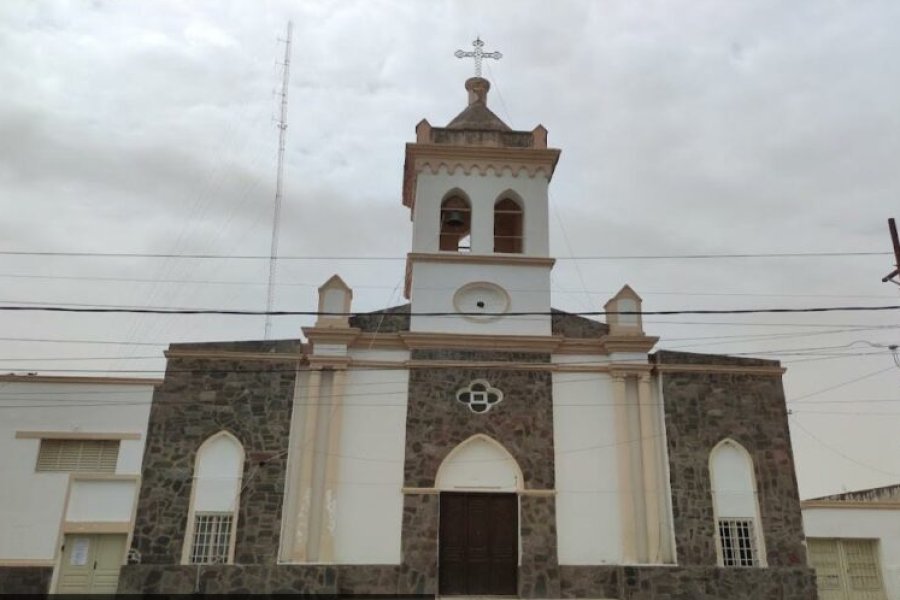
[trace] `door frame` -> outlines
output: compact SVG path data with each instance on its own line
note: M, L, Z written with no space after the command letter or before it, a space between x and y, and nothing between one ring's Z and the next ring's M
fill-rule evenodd
M82 534L86 535L101 534L124 534L126 538L122 567L127 563L127 556L132 543L135 522L141 486L141 475L102 473L69 473L55 546L53 562L54 566L49 587L48 593L56 594L62 568L63 554L62 548L65 542L65 536L71 534ZM67 517L73 484L77 481L134 481L134 492L130 514L130 521L68 521Z
M455 488L453 489L438 489L438 511L436 545L436 593L440 595L440 578L441 558L440 554L441 540L442 508L443 504L441 499L444 494L474 494L514 496L516 501L516 544L515 577L517 592L519 583L519 570L522 565L522 539L521 530L522 526L521 509L521 494L519 490L508 490L493 488Z

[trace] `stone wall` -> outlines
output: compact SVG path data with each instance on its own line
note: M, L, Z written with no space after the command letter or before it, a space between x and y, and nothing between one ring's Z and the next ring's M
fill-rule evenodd
M0 594L37 595L48 594L54 567L28 566L8 567L4 566L0 568Z
M743 446L753 458L767 562L770 567L793 567L805 565L806 560L799 499L781 376L777 374L694 372L665 372L660 374L664 401L677 558L679 565L716 565L715 527L708 462L711 449L724 439L729 437ZM755 367L779 367L778 361L659 351L655 356L657 364L715 364Z
M277 558L296 363L291 361L173 357L169 359L164 382L155 392L151 409L143 465L143 472L133 542L143 564L180 564L182 555L196 451L207 438L223 429L229 431L242 443L245 452L244 481L240 500L234 562L249 564L274 564ZM173 349L198 351L238 350L244 352L295 352L300 347L296 341L176 345Z
M473 435L481 433L490 436L504 446L515 458L522 470L526 488L549 489L554 488L554 464L552 390L551 376L548 371L515 370L459 367L449 368L436 367L432 369L419 368L410 370L406 435L405 485L409 487L433 487L439 465L452 449ZM413 350L410 358L415 361L435 360L528 363L549 364L548 354L454 350ZM468 386L474 379L484 379L504 393L504 399L487 413L475 414L456 399L456 390Z
M405 304L367 313L359 313L355 314L349 318L349 325L360 329L365 332L392 333L409 331L411 317L409 304Z
M817 597L813 570L808 568L742 568L663 566L564 566L560 567L561 590L563 598L614 598L620 600L815 600Z
M149 565L141 564L124 567L120 576L119 593L168 594L279 594L338 595L383 595L388 596L409 595L401 592L401 568L396 565L176 565L169 566Z
M434 486L438 468L451 450L474 434L486 434L502 444L514 457L522 470L525 489L552 489L554 485L554 455L551 375L548 371L469 367L440 368L416 368L410 372L406 440L405 482L406 487L429 488ZM555 497L521 496L521 515L522 565L519 571L518 585L521 597L544 597L558 595L559 585L556 543ZM401 593L437 593L437 568L439 496L432 494L408 494L404 500L402 547L404 577ZM550 361L547 354L450 350L413 350L411 358L415 360L528 363L545 364ZM475 379L484 379L503 392L505 399L486 413L477 414L456 400L456 391Z
M607 334L609 330L609 326L604 323L566 312L556 309L551 309L551 329L553 335L582 339L587 338L599 338Z

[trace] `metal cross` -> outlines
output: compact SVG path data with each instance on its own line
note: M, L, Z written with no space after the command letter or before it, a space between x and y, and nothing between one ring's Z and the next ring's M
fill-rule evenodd
M457 50L454 55L458 58L474 58L475 70L475 76L480 78L482 73L481 68L483 58L490 58L499 60L503 56L499 51L493 52L485 52L482 50L484 43L478 36L472 44L475 48L474 51L467 52L462 50Z

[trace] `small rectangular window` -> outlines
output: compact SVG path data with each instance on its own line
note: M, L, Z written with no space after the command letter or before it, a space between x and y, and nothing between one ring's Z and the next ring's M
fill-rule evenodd
M47 472L74 472L115 473L120 444L120 440L89 440L67 439L41 439L36 470Z
M753 519L719 519L718 524L719 538L722 556L723 566L730 567L751 567L759 564L755 538Z
M223 564L228 562L232 531L233 514L224 513L195 513L193 537L191 548L190 564Z

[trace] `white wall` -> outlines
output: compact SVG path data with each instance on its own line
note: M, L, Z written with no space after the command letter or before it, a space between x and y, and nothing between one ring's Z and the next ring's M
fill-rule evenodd
M618 452L615 409L610 376L602 373L557 373L553 374L554 426L557 497L556 507L559 563L569 565L615 564L622 562L620 502L618 492ZM557 356L553 362L591 363L597 360L592 356Z
M900 599L900 510L855 508L802 508L802 514L805 534L807 538L858 538L879 540L878 549L884 583L888 599Z
M55 557L69 477L67 473L35 472L39 443L39 439L16 439L16 431L95 432L140 433L140 440L122 440L116 470L118 474L139 474L152 394L152 386L71 383L5 382L0 383L0 458L0 538L0 559L22 559L49 560ZM100 404L100 406L78 406L82 404ZM130 519L131 507L129 503L127 510Z
M404 370L348 370L344 400L336 501L335 561L340 564L399 564L401 557L401 533L403 502L402 488L405 439L408 372ZM410 357L408 351L377 351L351 350L352 358L362 360L404 361Z
M413 265L411 300L414 312L411 320L411 331L443 332L469 334L551 335L551 320L547 314L550 309L550 267L419 262ZM455 292L466 284L479 281L489 281L503 288L510 295L510 304L507 312L530 312L543 313L535 316L506 316L488 321L475 320L459 316L425 316L418 314L423 312L456 313L453 301Z
M413 252L438 252L440 221L440 204L450 190L461 189L470 199L472 211L472 254L493 254L493 211L495 203L506 190L513 190L522 201L524 212L524 254L531 256L549 256L548 230L547 178L540 174L532 178L523 171L520 176L513 177L508 170L498 177L490 170L484 177L474 170L468 176L460 168L452 175L448 174L446 168L441 168L437 174L431 174L428 170L418 173L412 247Z
M132 510L138 491L138 484L136 480L75 480L72 484L69 500L66 509L66 522L129 522L132 517Z

